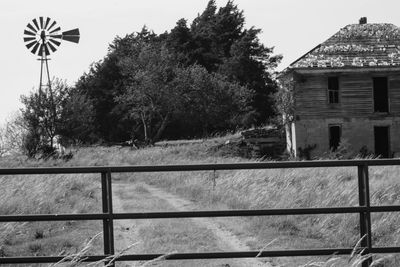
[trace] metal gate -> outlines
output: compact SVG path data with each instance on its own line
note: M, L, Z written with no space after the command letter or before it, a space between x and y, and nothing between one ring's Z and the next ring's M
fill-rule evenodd
M113 224L114 220L132 219L191 218L198 217L265 216L323 214L337 214L354 213L359 214L360 228L360 237L364 237L361 242L362 254L374 253L400 253L400 247L395 246L381 247L373 246L371 228L371 213L388 212L400 212L400 205L376 206L370 206L369 179L368 170L369 166L377 166L400 165L400 160L394 159L384 159L380 160L357 160L323 161L275 162L242 163L226 164L165 165L161 166L126 166L104 167L70 167L38 168L6 168L0 169L0 175L62 174L83 173L97 173L101 175L102 202L102 213L71 214L15 215L0 215L0 222L54 221L89 220L102 220L103 227L104 255L85 256L83 261L90 262L99 261L115 253L114 246L114 231ZM323 167L357 167L358 178L359 206L307 208L239 210L195 211L171 212L119 213L113 213L112 190L112 173L167 172L204 171L231 170L262 169L309 168L320 168ZM275 257L339 255L352 254L353 248L318 248L312 249L253 251L214 252L194 253L176 253L166 256L164 260L182 260L232 258ZM64 256L38 256L36 257L0 257L0 264L37 263L54 263L62 260ZM166 255L159 253L152 254L129 254L118 257L115 261L145 261L155 259ZM371 259L363 262L363 267L370 266Z

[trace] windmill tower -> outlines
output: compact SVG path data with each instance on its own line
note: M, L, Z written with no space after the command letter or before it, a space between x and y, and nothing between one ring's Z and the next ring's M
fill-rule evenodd
M48 63L50 53L55 52L60 45L62 40L77 43L79 42L80 34L78 28L72 30L61 32L61 29L54 20L48 17L39 17L39 19L34 18L30 23L28 23L24 32L24 40L26 47L30 50L32 54L39 56L39 60L41 63L40 71L39 94L40 97L43 91L48 92L52 95L51 82Z

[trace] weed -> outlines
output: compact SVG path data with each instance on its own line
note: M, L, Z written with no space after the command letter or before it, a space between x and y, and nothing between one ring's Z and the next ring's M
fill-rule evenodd
M38 253L42 251L42 246L41 244L37 242L34 242L28 245L28 249L32 254L37 255L38 255Z
M296 222L297 221L291 220L286 218L286 219L281 220L276 224L272 226L276 227L279 230L290 235L294 235L298 233L300 230L297 225Z
M43 239L44 237L44 231L41 229L36 229L34 234L34 238L37 239Z
M138 184L137 186L136 184L135 190L136 192L141 193L148 193L148 191L142 184Z
M5 249L4 246L0 246L0 257L7 257L8 256L6 252L5 253Z

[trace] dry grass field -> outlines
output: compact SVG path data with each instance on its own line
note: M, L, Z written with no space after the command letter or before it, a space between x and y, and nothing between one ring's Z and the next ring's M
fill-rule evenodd
M99 184L94 182L95 178L89 175L34 175L30 176L24 175L16 176L0 176L0 214L34 214L67 213L83 213L99 211ZM65 255L77 252L81 246L89 238L97 233L92 223L86 222L70 221L66 222L37 222L15 223L0 223L0 256L7 256L20 255L24 256L35 255ZM2 167L39 166L49 165L56 166L63 163L54 161L40 162L31 162L21 158L15 159L4 159L0 162ZM100 223L95 223L99 230Z
M242 209L302 207L356 206L358 199L357 179L356 168L338 168L230 171L141 174L112 174L116 182L144 183L171 193L194 203L203 209ZM253 249L261 249L273 240L275 241L268 247L272 249L322 247L354 247L359 239L357 215L317 215L313 216L292 216L237 218L218 222L245 241L247 246ZM73 213L96 212L101 208L99 196L100 178L92 175L58 175L53 177L45 176L34 176L0 177L0 214L49 213ZM216 156L214 146L223 143L228 137L195 142L169 143L135 151L125 147L92 147L75 149L73 158L68 163L59 160L37 161L29 161L22 157L1 159L0 166L5 167L30 166L86 166L119 165L181 164L242 162L247 160L240 158ZM0 256L23 255L54 255L74 253L80 249L87 239L100 231L100 222L68 222L50 223L0 224ZM372 205L400 203L400 192L399 167L374 167L370 170ZM372 215L373 241L375 245L385 246L400 245L400 215L393 213L381 213ZM177 222L170 222L162 225L170 235L162 235L165 243L155 241L161 228L148 225L141 232L141 250L149 251L166 245L176 233L170 231L177 226ZM327 258L322 259L323 263L318 263L318 259L309 258L310 265L294 264L295 259L276 259L276 266L344 266L342 263L329 262ZM393 256L381 261L387 262L383 266L400 266L400 260ZM154 203L152 210L164 210L166 204L153 199ZM215 246L213 238L207 234L201 234L211 247ZM93 244L93 252L101 252L101 239ZM354 261L346 266L358 266ZM203 244L202 240L195 240Z

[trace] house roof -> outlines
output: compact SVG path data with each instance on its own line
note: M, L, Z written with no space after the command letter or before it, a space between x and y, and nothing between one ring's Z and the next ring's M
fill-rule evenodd
M384 23L370 23L368 24L350 24L341 29L335 34L327 40L310 51L289 65L288 69L297 69L301 68L312 69L343 68L382 67L400 67L400 28L392 24Z

